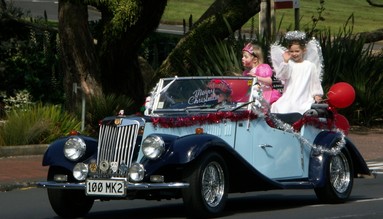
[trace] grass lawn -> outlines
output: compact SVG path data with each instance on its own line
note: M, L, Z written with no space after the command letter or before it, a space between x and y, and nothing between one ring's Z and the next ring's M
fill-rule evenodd
M378 29L383 28L383 8L375 7L370 6L365 0L327 0L324 4L325 11L322 14L325 20L318 23L317 28L320 29L324 29L329 28L334 33L338 32L345 24L348 18L353 14L354 16L354 33L377 30ZM168 0L168 4L163 15L162 22L177 24L182 24L184 18L187 23L191 14L195 22L215 0ZM320 0L299 0L300 6L299 12L300 22L300 29L312 26L311 16L318 17L317 10L320 6ZM284 31L290 27L294 27L294 9L280 9L275 11L275 19L278 25L282 20L280 31ZM258 29L258 19L259 15L258 14L254 16L256 27L254 28ZM250 20L244 27L243 29L250 29L251 23ZM371 0L377 4L383 4L383 0Z

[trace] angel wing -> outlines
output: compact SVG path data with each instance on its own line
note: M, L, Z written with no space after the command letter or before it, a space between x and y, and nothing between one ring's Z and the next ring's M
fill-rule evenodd
M277 43L275 43L270 46L270 59L272 66L274 70L275 71L279 71L280 65L284 60L283 59L283 54L287 49L281 45Z
M307 43L306 48L306 52L304 58L304 59L308 60L312 62L316 65L318 73L320 80L322 80L323 74L323 59L321 47L318 41L314 38L313 38Z

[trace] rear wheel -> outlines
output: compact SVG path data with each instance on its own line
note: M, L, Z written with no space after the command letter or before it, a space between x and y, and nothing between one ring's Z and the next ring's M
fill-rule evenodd
M191 186L187 189L183 189L183 200L185 205L188 209L190 214L199 218L215 216L223 211L227 200L229 184L228 169L221 155L214 153L208 153L194 162L190 169L186 171L185 179Z
M324 187L315 189L315 193L320 200L327 203L341 203L346 201L349 197L351 193L353 185L353 176L354 172L351 158L347 149L348 148L343 148L339 153L331 157L327 163L325 168L326 174L326 184Z
M94 199L86 196L84 190L58 189L47 189L48 193L48 197L52 208L55 212L55 213L61 217L71 218L80 217L85 215L89 212L93 205ZM48 174L48 181L53 181L53 176L56 174L67 174L68 178L72 178L71 173L67 170L63 168L57 167L50 167Z

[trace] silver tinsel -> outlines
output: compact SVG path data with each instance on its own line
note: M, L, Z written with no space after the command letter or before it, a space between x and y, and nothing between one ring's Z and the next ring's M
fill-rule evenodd
M323 154L329 154L334 156L340 153L343 147L345 147L346 142L345 137L345 135L343 131L339 129L337 129L331 130L340 134L340 140L335 144L337 145L331 148L328 148L321 145L316 145L311 143L298 132L296 132L292 126L286 123L285 123L279 119L274 115L270 113L268 113L269 118L272 120L276 127L277 128L289 133L293 134L301 143L303 145L305 145L312 148L316 153ZM253 112L258 114L262 113L259 108L255 107L252 107Z
M305 32L294 30L296 31L288 31L285 35L285 39L290 41L295 40L302 41L306 41L306 34Z
M306 47L306 52L304 56L305 59L310 61L314 63L317 67L317 72L318 70L320 80L322 81L324 72L324 61L322 53L322 50L319 42L315 37L311 37L313 38L307 42Z

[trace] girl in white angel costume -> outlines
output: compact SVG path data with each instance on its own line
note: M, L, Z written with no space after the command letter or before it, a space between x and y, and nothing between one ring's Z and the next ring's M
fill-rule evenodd
M290 31L286 33L285 39L288 41L288 50L277 43L271 46L270 54L272 63L276 74L276 77L284 83L284 88L282 96L275 102L271 106L271 113L298 113L302 114L312 107L311 106L313 103L322 101L323 89L321 85L322 69L322 60L321 49L318 42L314 39L307 42L305 33L298 31Z

